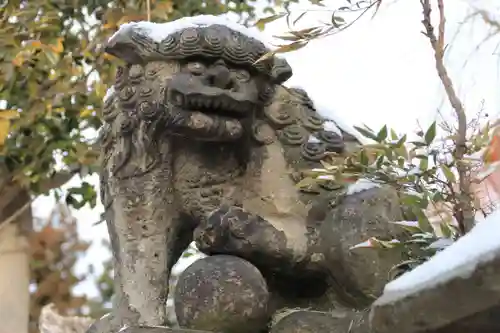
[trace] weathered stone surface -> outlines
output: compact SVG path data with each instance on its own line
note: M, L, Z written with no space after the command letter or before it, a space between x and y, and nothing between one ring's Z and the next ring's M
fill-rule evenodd
M389 222L401 220L401 212L397 192L388 187L370 189L350 195L341 195L335 199L314 205L308 217L310 223L303 229L294 228L293 219L281 229L267 220L238 207L223 207L215 212L197 228L195 237L199 248L207 254L224 253L238 256L247 259L259 268L266 278L272 290L277 291L283 298L279 301L284 306L311 306L315 309L328 310L334 301L338 301L342 304L359 308L369 306L376 296L381 293L391 267L402 260L401 255L395 252L365 251L352 251L351 247L371 237L400 237L404 230ZM313 219L313 213L324 222L318 222ZM303 243L302 247L294 246Z
M330 211L330 195L338 190L338 186L316 185L298 192L296 184L306 176L302 171L319 166L319 161L329 153L341 154L357 143L354 137L319 115L314 104L304 90L284 87L283 83L293 73L285 60L274 57L256 64L254 60L268 51L264 44L231 28L219 24L191 25L170 30L159 41L138 24L130 24L112 37L105 50L127 62L118 70L115 83L108 93L103 107L101 193L113 253L115 281L115 295L112 314L93 325L92 330L102 333L117 330L124 325L164 325L167 320L165 308L170 270L193 238L193 232L198 226L197 239L205 252L213 254L227 253L243 257L258 265L286 305L292 299L313 303L327 291L327 275L344 281L341 275L345 271L355 278L356 289L373 290L373 279L359 278L360 265L348 256L344 248L354 236L342 239L340 234L349 228L349 221L336 228L337 218L347 218L340 213L328 224L326 235L336 244L325 248L345 266L325 265L329 254L320 249L320 225ZM249 214L245 223L221 221L219 230L211 234L206 220L210 214L225 207L242 207ZM360 205L359 214L371 214L377 210ZM350 219L365 226L371 217ZM394 206L380 206L390 212ZM350 272L346 266L351 263L355 266Z
M224 206L210 214L208 219L198 226L195 232L195 238L199 249L206 254L213 254L222 253L237 256L248 260L258 267L260 271L269 277L276 275L286 278L302 276L306 278L313 277L321 272L316 262L311 261L308 251L308 246L309 241L306 228L302 229L302 233L292 234L288 230L279 229L270 222L258 215L253 214L240 207L232 206ZM299 242L305 245L301 247L293 246ZM291 227L294 221L290 221Z
M175 291L175 308L179 326L194 329L201 329L224 333L255 333L265 328L270 315L268 311L269 294L266 283L260 272L250 263L237 257L222 255L205 257L197 261L186 269L179 278Z
M438 333L460 332L488 333L499 329L500 321L494 314L499 314L500 298L500 244L497 236L500 229L500 211L491 216L492 220L479 222L469 233L422 265L387 285L383 295L373 304L370 319L374 333L412 333L429 332Z
M371 237L376 237L382 239L400 239L405 232L402 228L389 222L402 221L402 214L399 198L396 191L388 186L383 186L365 190L351 195L340 197L333 205L331 212L327 217L319 230L320 240L319 251L324 254L333 278L337 287L337 292L346 304L358 308L364 308L370 305L382 292L384 286L388 280L388 271L395 265L404 259L398 251L376 251L368 249L350 249L354 246L365 241Z
M500 304L496 306L485 311L480 312L452 323L444 327L434 330L430 331L426 331L426 333L497 333L500 332Z
M477 313L486 312L500 304L500 257L493 262L480 265L472 275L466 278L459 277L437 286L400 298L396 295L384 295L374 303L371 316L371 324L375 333L391 333L395 331L399 333L435 332L452 332L445 327L461 320L452 327L470 327L469 332L480 333L484 332L468 321L472 318L464 319ZM477 318L477 326L487 326L499 327L500 323L491 322L486 315L483 321ZM437 331L440 327L442 331Z
M291 310L275 316L276 323L272 325L270 333L358 333L369 333L367 313L335 311L325 312L297 310Z
M213 332L185 329L179 328L157 327L139 326L135 326L133 327L128 327L124 329L120 330L120 333L213 333Z

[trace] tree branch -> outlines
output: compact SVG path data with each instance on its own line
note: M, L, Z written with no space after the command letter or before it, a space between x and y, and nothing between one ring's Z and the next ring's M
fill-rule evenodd
M21 216L31 205L32 201L30 199L29 201L25 203L25 204L12 214L3 221L0 222L0 231Z
M466 140L467 124L466 113L462 103L457 94L451 79L444 64L444 56L445 48L444 44L445 32L445 25L444 0L437 0L439 13L438 38L434 32L434 28L431 22L431 10L430 0L421 0L423 12L423 18L422 23L425 29L424 35L429 39L434 52L435 64L438 75L444 87L446 94L451 105L456 114L458 121L458 126L456 138L454 156L456 162L459 179L459 195L458 202L455 208L456 217L463 235L474 226L474 215L472 205L470 186L470 182L467 165L462 161L466 151Z

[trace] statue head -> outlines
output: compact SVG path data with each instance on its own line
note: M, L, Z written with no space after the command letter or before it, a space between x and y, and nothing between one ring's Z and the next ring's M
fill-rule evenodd
M212 16L198 16L161 24L146 22L131 23L123 26L110 39L106 48L107 52L125 61L127 65L119 71L115 84L121 109L131 111L122 116L130 119L124 121L128 123L137 118L154 123L155 131L160 131L174 135L183 135L191 138L208 141L231 141L240 139L252 125L274 93L275 87L289 78L293 73L285 60L273 56L261 61L257 61L271 50L262 42L253 37L245 27L233 23L219 24L219 19Z

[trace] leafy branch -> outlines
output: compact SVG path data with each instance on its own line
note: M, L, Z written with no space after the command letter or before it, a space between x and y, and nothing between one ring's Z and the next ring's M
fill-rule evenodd
M308 12L319 11L314 9L305 9L292 11L288 7L284 12L272 15L261 19L256 22L255 26L261 30L264 30L266 24L270 23L282 18L286 19L287 25L289 32L285 35L273 37L289 43L288 44L278 45L276 49L263 56L260 61L280 53L285 53L297 50L306 46L309 42L336 34L347 29L357 22L368 13L372 11L376 14L381 5L383 0L360 0L356 1L350 0L346 0L346 5L333 9L324 7L323 0L308 0L313 5L323 7L322 11L332 12L330 22L324 22L317 26L296 30L295 27L299 21L305 17ZM348 21L343 16L354 14L354 19ZM292 13L300 12L297 18L292 19Z

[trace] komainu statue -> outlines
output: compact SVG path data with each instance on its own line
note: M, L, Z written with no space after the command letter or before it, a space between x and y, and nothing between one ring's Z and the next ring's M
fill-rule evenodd
M116 74L116 81L106 97L103 110L101 192L114 258L115 296L112 313L93 326L90 331L115 332L124 327L125 332L149 332L144 326L165 326L167 318L165 307L170 270L193 239L200 250L210 256L193 264L180 278L175 292L176 312L181 327L222 333L288 332L286 323L272 316L287 309L308 308L318 312L296 311L287 314L288 324L296 322L290 315L311 317L312 332L325 332L317 327L334 327L325 311L336 309L363 309L381 289L387 268L396 259L379 254L354 254L348 249L368 236L387 236L394 232L386 221L401 219L397 195L384 187L377 186L352 194L335 184L314 186L299 191L296 184L330 152L341 154L357 145L356 137L319 115L305 90L285 87L283 83L292 76L292 70L284 59L274 56L258 61L271 49L243 26L209 16L197 16L163 24L144 22L125 24L109 41L106 51L125 62Z

